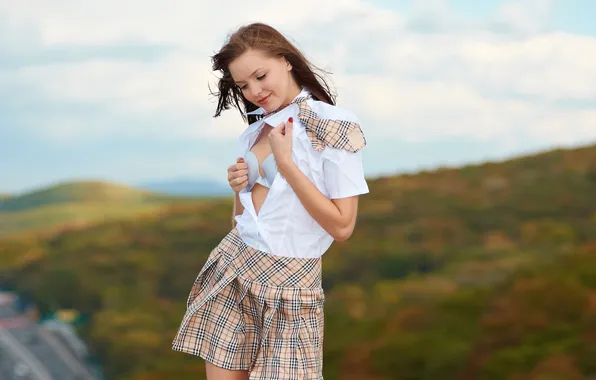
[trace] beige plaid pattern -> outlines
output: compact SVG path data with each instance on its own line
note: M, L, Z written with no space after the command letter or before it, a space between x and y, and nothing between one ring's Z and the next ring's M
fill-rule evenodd
M313 97L310 95L297 98L290 104L297 103L300 109L298 117L304 125L308 136L315 151L322 151L326 145L340 149L344 149L351 152L357 152L366 146L366 140L362 130L358 123L342 120L337 120L320 118L310 107L306 101ZM263 116L269 116L280 111L281 109L265 115Z
M268 254L245 245L234 228L211 253L196 279L189 296L185 315L173 343L173 349L198 356L218 366L233 370L250 370L250 379L272 380L277 379L323 379L322 368L324 317L323 307L325 298L321 284L321 258L293 258Z

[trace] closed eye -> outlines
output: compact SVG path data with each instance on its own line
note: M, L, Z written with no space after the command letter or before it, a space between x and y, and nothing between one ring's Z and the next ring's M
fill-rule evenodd
M259 80L263 80L266 76L266 74L264 74L260 76L255 79ZM239 86L237 87L241 90L244 90L246 87L246 85L241 85L243 86Z

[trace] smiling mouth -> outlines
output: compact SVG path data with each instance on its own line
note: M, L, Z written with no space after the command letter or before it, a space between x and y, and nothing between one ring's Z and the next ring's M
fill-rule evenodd
M263 98L258 100L259 104L263 104L266 103L270 96L269 94L268 96L267 96Z

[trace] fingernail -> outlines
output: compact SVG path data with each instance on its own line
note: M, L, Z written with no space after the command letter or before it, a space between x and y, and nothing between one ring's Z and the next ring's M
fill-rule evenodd
M293 122L293 118L291 117L287 120L291 123Z

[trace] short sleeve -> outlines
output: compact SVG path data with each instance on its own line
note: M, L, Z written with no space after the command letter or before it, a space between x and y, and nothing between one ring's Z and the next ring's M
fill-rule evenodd
M369 189L364 175L362 159L362 151L352 152L327 146L322 153L323 170L325 183L330 199L344 198L368 193Z

